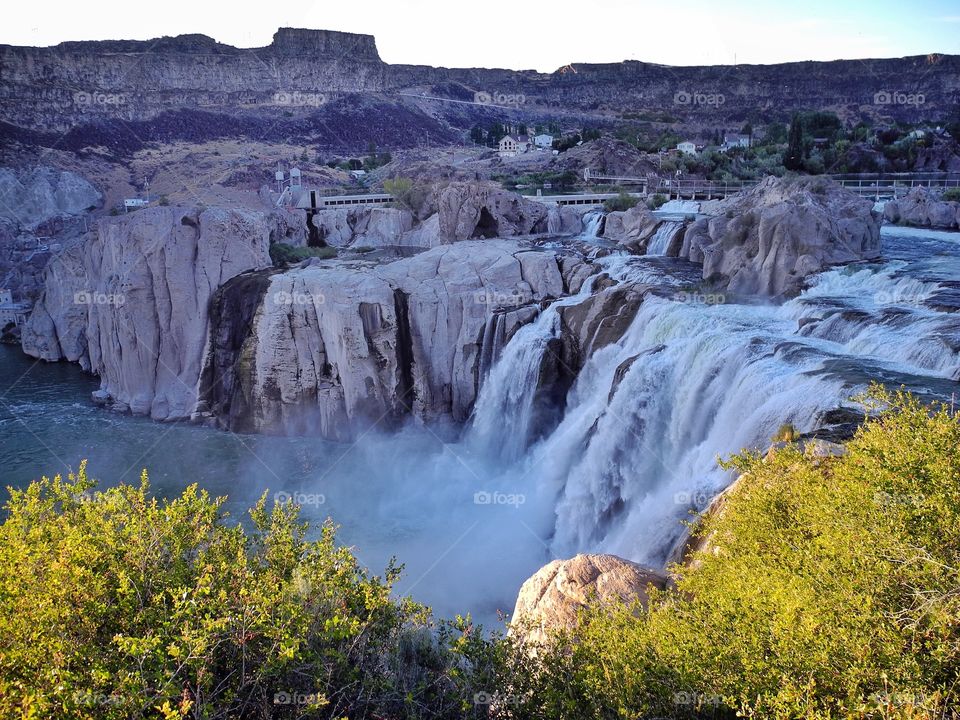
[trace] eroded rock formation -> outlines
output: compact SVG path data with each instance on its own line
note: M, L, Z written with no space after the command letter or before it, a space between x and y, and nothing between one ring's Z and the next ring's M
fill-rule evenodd
M884 219L889 222L911 226L950 230L960 227L960 202L943 200L938 193L923 187L913 188L904 198L887 202L884 206Z
M808 276L834 265L877 258L880 252L879 221L871 202L841 188L836 184L821 178L782 179L769 177L752 189L734 196L720 204L720 214L697 220L685 233L680 255L703 265L703 277L719 288L735 293L775 296L798 293Z
M209 322L208 307L212 294L223 283L243 271L268 267L270 226L264 213L213 208L202 210L158 206L101 223L99 235L77 250L54 258L48 267L46 287L23 332L23 347L27 353L47 360L74 359L101 378L101 398L117 408L163 420L188 417L195 411L197 388Z
M223 327L251 328L246 337L212 346L205 383L210 390L204 399L212 415L229 428L266 432L308 433L342 440L378 421L386 424L409 413L425 419L448 416L458 421L466 420L476 398L485 332L498 326L490 321L495 315L512 313L506 325L528 321L535 313L516 314L518 303L526 306L563 295L565 287L558 259L553 253L529 250L514 241L494 240L441 246L409 258L382 265L360 262L309 263L257 282L262 299L257 308L232 316L227 309L241 304L231 297L249 295L251 279L242 276L224 286L215 338L231 339L233 331Z

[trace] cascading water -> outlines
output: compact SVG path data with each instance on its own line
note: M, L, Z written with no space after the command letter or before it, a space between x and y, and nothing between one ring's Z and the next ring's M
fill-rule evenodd
M671 242L684 223L677 221L666 220L661 223L648 243L646 255L665 256L669 247Z
M605 213L600 210L593 210L584 214L582 219L584 230L581 236L584 239L591 239L599 237L605 217Z
M498 484L526 492L555 508L550 549L556 557L587 551L612 552L653 566L663 563L690 509L702 509L731 479L715 462L743 448L763 448L780 424L791 423L803 432L812 430L823 412L844 404L874 377L948 397L960 368L960 320L937 304L944 287L936 279L960 280L960 261L949 255L934 268L919 259L929 248L906 248L898 238L884 237L892 256L901 251L915 258L832 270L819 275L810 289L784 305L724 303L721 296L679 293L672 298L647 296L623 338L591 356L568 395L564 418L555 430L531 447L524 447L531 400L537 389L537 371L547 342L559 334L557 303L513 337L483 388L468 437L485 437L488 448L503 448L505 463ZM625 282L650 279L649 260L615 257L599 261L610 276ZM560 302L571 305L582 300L583 294Z

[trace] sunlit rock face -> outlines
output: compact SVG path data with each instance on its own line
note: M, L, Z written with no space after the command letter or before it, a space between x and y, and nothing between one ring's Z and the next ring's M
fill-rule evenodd
M576 622L578 614L587 607L611 603L631 603L637 600L646 606L649 588L665 589L668 577L662 573L613 555L580 554L568 560L554 560L540 569L521 586L511 620L511 633L518 634L533 646L548 641L551 632L572 628Z

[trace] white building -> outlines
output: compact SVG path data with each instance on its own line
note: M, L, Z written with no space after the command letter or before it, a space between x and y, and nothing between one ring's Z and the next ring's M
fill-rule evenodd
M25 303L14 303L11 290L3 289L0 292L0 329L10 324L19 325L25 321L29 309L29 305Z
M136 209L148 206L150 201L148 199L138 198L128 198L124 200L124 205L125 213L132 209Z
M751 144L749 135L737 134L725 134L723 145L719 148L722 153L730 149L739 147L744 148L749 148Z
M542 134L534 136L534 143L537 148L546 149L551 149L554 141L554 136L548 134Z
M695 143L690 141L685 141L677 144L676 149L682 153L689 155L695 155L697 151Z
M518 135L516 139L512 136L508 135L499 140L499 155L502 157L510 157L529 151L530 143L528 136L522 135Z

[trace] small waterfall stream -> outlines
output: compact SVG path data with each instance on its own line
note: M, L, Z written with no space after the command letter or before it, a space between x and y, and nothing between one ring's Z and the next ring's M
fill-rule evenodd
M683 226L681 221L664 220L657 228L653 236L648 243L646 254L648 255L665 256L672 240Z

